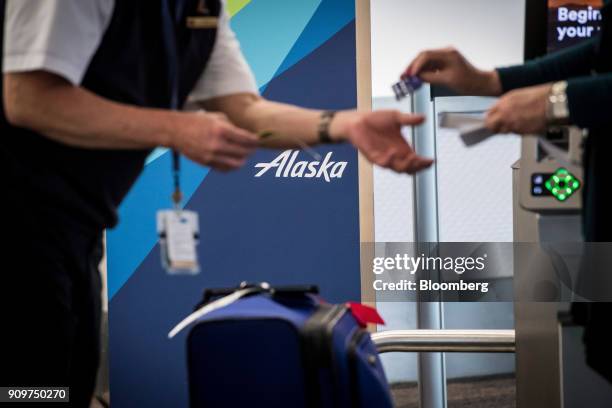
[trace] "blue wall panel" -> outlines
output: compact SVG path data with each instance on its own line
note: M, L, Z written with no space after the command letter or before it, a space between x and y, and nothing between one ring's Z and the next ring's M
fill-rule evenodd
M202 267L201 274L194 276L169 276L160 267L159 246L154 242L150 250L143 250L134 226L109 233L109 279L114 295L110 302L110 373L112 402L115 407L151 406L160 407L187 407L187 383L185 355L185 332L172 340L167 339L168 330L190 312L205 287L234 286L241 281L268 281L274 284L315 283L320 286L324 297L331 301L359 300L360 294L357 154L350 145L317 147L318 152L336 162L347 162L341 178L305 178L277 177L275 168L257 178L256 163L272 162L282 151L259 150L244 168L227 174L204 170L195 173L190 179L197 181L186 207L199 212L201 220L201 241L198 249ZM313 32L319 44L315 48L312 41L301 59L286 65L280 73L268 83L264 95L270 99L311 107L341 109L356 107L355 48L355 27L352 19L333 30L326 29L331 37L321 41L315 27L307 25L304 31ZM121 209L123 218L135 217L139 214L138 200L150 199L152 190L164 195L170 189L147 171L135 189L128 208ZM352 3L323 1L317 11L325 10L346 20L346 13L354 13ZM140 263L125 254L130 252L130 244L137 248L143 258ZM149 164L170 168L165 154ZM300 152L296 161L315 161L304 152ZM352 8L341 13L329 4ZM257 4L256 0L246 6L238 16ZM151 240L149 229L141 232Z

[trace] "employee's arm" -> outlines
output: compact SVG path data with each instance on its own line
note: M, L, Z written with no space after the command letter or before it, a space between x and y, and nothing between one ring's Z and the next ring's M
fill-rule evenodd
M196 162L224 170L236 168L244 164L246 158L257 146L256 136L231 124L222 115L212 114L176 112L165 110L140 108L114 102L98 96L81 87L73 85L61 77L44 71L4 74L4 105L6 118L12 125L30 129L58 142L77 147L96 149L144 149L162 146L176 149Z
M481 70L472 65L460 52L453 48L448 48L423 51L414 59L402 75L417 75L427 82L432 84L445 86L461 94L489 96L498 96L514 89L563 80L569 78L588 75L593 66L597 39L593 39L576 46L528 62L524 64L493 70Z
M432 160L417 155L403 137L401 131L402 127L418 125L423 121L423 117L388 110L373 112L341 111L337 113L330 123L328 132L331 139L337 142L348 141L356 147L373 163L401 172L415 173L432 165ZM271 147L287 147L296 146L295 138L307 144L315 144L319 142L319 128L322 112L269 101L259 96L249 93L242 93L209 99L203 102L203 107L209 110L223 112L238 126L254 132L272 134L265 143Z
M487 115L487 127L496 133L538 134L544 132L548 126L547 111L548 101L552 83L521 88L507 92L489 111ZM593 76L588 76L569 79L566 91L569 113L568 124L591 129L612 126L612 118L609 107L612 106L612 74L600 74Z
M612 73L568 79L567 95L571 124L584 128L610 127L612 124Z
M488 111L486 125L491 131L502 133L535 134L545 131L547 127L547 104L553 81L568 80L568 96L571 124L587 127L595 126L607 121L605 104L608 99L609 85L605 77L589 77L594 61L597 38L582 44L518 66L487 71L476 68L455 49L449 48L421 52L402 75L417 75L427 82L446 86L462 94L490 96L504 96Z
M499 77L502 93L515 89L574 78L589 75L593 68L597 43L598 39L593 39L577 45L540 58L535 59L524 64L510 67L498 68L496 71Z

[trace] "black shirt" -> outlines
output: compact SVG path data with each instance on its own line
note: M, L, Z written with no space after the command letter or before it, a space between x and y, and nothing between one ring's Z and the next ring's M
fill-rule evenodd
M216 37L216 29L189 29L185 23L188 16L198 15L198 0L132 0L115 2L111 19L99 46L86 70L81 86L106 99L141 107L172 109L182 106L204 70L212 51ZM27 213L36 213L56 228L77 228L82 230L98 232L117 223L117 207L142 171L148 150L98 150L77 148L56 142L32 130L12 126L6 122L3 109L0 114L0 184L6 197L12 198L2 204L20 216ZM207 0L209 16L219 16L222 4L217 0ZM4 17L5 1L0 1L0 20Z
M498 69L504 92L523 87L564 80L568 81L567 93L571 124L590 130L586 143L584 157L585 179L583 212L585 240L593 242L612 242L612 195L608 191L607 181L608 165L610 159L612 128L612 4L608 1L602 10L602 28L597 37L578 45L518 66Z

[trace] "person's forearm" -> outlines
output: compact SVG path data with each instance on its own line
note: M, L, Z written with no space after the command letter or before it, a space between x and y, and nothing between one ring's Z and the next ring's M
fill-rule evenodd
M568 82L567 92L571 123L583 128L599 128L604 126L609 127L612 123L612 118L610 115L610 107L612 107L612 73L571 79Z
M238 126L244 127L260 134L270 134L266 143L273 146L284 146L289 147L295 144L292 139L298 139L308 144L314 144L318 141L317 129L321 114L321 112L316 110L304 109L293 106L272 102L263 99L259 99L247 107L244 111L244 115L237 122Z
M401 129L405 126L416 126L421 124L425 118L419 115L404 114L396 110L380 110L373 112L360 112L353 110L338 111L330 122L325 122L321 111L302 108L268 101L256 95L245 93L214 98L201 102L205 110L223 112L235 124L260 135L260 146L275 148L286 148L303 147L304 143L315 144L330 141L322 137L321 131L325 130L321 125L325 123L329 125L327 132L331 141L348 141L355 147L372 163L400 172L415 173L431 166L432 160L417 155L405 139ZM261 137L265 134L272 136Z
M497 69L500 79L502 88L504 93L515 89L568 79L569 78L588 75L593 67L596 43L597 39L593 39L584 43L549 55L544 57L529 61L524 64L510 67L503 67Z
M261 142L268 147L295 147L297 138L304 143L312 145L319 143L319 127L322 111L302 108L290 105L269 101L252 94L242 94L218 98L205 102L204 107L209 110L219 111L227 114L230 120L238 126L261 135L268 135ZM329 133L333 140L340 141L346 139L347 129L359 114L355 111L339 111L330 124Z
M478 80L474 81L473 88L466 90L465 94L473 96L500 96L503 92L499 74L497 70L486 71L478 70Z
M172 139L172 125L178 113L162 110L138 108L113 102L98 96L82 88L70 84L55 75L43 72L4 74L4 91L5 113L9 122L16 126L32 129L55 141L76 147L110 149L144 149L159 146L170 146Z

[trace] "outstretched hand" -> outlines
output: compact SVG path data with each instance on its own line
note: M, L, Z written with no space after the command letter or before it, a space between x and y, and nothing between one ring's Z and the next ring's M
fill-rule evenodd
M330 131L332 138L336 134L341 134L351 143L362 152L369 161L382 167L389 168L397 172L413 174L432 166L433 160L417 155L404 138L401 132L402 127L420 125L424 120L424 116L407 114L392 110L382 110L368 113L358 112L340 112L332 123Z

